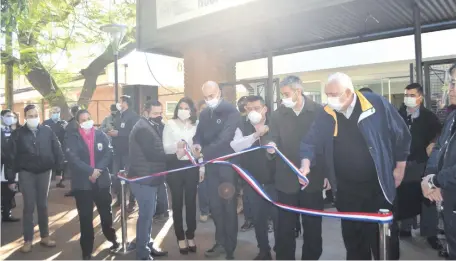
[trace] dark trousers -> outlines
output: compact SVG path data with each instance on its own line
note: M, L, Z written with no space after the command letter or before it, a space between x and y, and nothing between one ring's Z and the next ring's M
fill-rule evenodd
M199 168L192 168L180 172L172 173L167 176L167 182L171 191L172 207L175 233L178 240L193 239L196 228L196 201L197 187L199 180ZM168 169L174 169L192 164L187 160L176 160L169 162ZM182 215L183 213L184 198L185 200L185 213L187 229L184 234L183 221Z
M249 184L247 184L243 179L242 181L241 181L243 193L242 196L243 209L244 217L246 221L253 221L254 217L254 212L253 207L254 209L253 202L252 195L255 196L251 193L246 192L246 190L250 190L251 188Z
M292 212L281 209L278 210L278 237L276 245L276 260L294 260L295 258L296 242L295 233L297 214ZM303 241L301 257L302 260L315 260L319 259L322 253L322 218L302 215L301 219L303 231ZM284 204L317 210L323 210L324 205L322 193L321 191L309 193L304 190L297 193L289 194L278 191L278 201Z
M261 253L265 253L270 252L271 248L269 244L268 234L269 234L268 222L270 218L272 219L274 228L274 236L276 243L278 238L277 234L277 230L278 208L268 201L264 199L248 185L244 187L244 194L246 194L250 200L251 205L255 231L255 234L260 252ZM262 186L265 192L270 196L272 200L277 200L277 192L273 184L263 184Z
M93 212L93 204L95 203L100 216L102 231L107 240L114 243L117 240L115 230L113 227L113 222L111 206L112 200L110 192L110 188L99 189L95 187L91 190L75 190L74 195L78 212L80 224L80 234L81 232L80 243L83 256L88 256L92 254L94 241Z
M377 261L380 257L379 242L379 227L378 223L341 220L342 234L346 250L346 260L372 260L373 256ZM355 186L351 188L338 188L336 199L336 206L338 211L345 212L358 212L377 213L381 209L386 209L393 210L393 206L387 202L380 188L369 190L364 188L361 192L360 186ZM389 259L394 260L399 259L399 242L397 221L394 221L390 227L391 235L390 240Z
M10 216L11 214L11 210L16 206L14 197L16 192L11 190L8 186L8 182L1 182L1 204L2 218L6 218Z
M114 189L113 187L114 192L117 196L118 200L122 199L120 179L117 178L117 175L120 170L125 170L128 164L129 160L129 155L122 152L115 151L114 155L113 170L112 176L113 174L114 178ZM130 187L127 183L126 188L128 191L129 189L129 204L135 204L135 199L134 195L131 191Z
M205 166L206 168L206 173L205 177L208 183L208 192L211 215L216 227L215 236L216 243L224 247L228 255L232 255L234 252L237 244L238 224L237 214L236 210L237 206L236 190L235 186L236 178L235 173L231 166L215 164L209 164Z
M445 236L447 241L449 253L449 260L456 260L456 188L454 187L443 190L443 212L444 226Z

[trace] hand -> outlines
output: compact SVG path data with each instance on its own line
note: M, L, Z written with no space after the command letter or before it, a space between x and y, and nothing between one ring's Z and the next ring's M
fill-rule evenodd
M62 126L64 129L68 126L68 122L67 121L63 121Z
M441 189L439 188L435 188L437 189L432 189L432 192L425 198L428 198L430 201L435 202L442 202L443 200L441 193Z
M396 167L393 172L394 179L395 181L395 186L396 188L400 186L404 177L405 168L405 164L404 166L396 166Z
M203 166L202 165L199 169L199 181L200 183L204 181L205 175L205 167Z
M10 190L15 192L17 190L17 186L14 182L13 184L9 184L8 187Z
M323 186L324 190L331 190L331 186L329 181L326 177L324 180L324 182Z
M269 131L269 127L267 125L263 125L261 126L255 127L256 131L255 135L257 138L263 136Z
M427 146L426 151L428 156L430 156L435 145L435 143L431 143Z
M186 154L184 148L178 148L176 152L176 155L178 159L181 159L182 157L186 156Z
M277 146L274 142L270 142L266 145L269 146L275 147L273 148L268 148L267 151L269 154L274 154L276 151L277 150L273 149L277 147Z
M118 135L118 131L116 130L112 130L107 133L107 134L112 137L117 137Z
M177 144L177 148L179 149L180 148L185 148L185 144L187 144L185 142L181 140L181 142L180 140Z
M95 183L97 179L100 175L100 172L102 172L98 169L94 169L93 173L92 174L89 178L89 180L93 183Z
M194 144L192 147L192 152L196 158L199 158L201 155L201 149L202 149L200 145L198 144Z
M429 182L428 184L429 179L433 177L435 175L431 174L426 176L422 179L421 186L422 192L424 197L428 198L428 195L432 193L434 189L431 189L429 186Z

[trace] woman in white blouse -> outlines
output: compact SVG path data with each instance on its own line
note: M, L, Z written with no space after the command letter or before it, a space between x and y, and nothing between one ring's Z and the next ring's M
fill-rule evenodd
M166 179L171 191L174 226L175 233L178 241L179 249L181 254L188 254L188 252L196 252L196 247L194 237L196 226L196 202L197 188L199 180L199 172L198 168L192 168L187 170L169 174ZM163 136L163 143L165 152L168 156L167 165L169 169L175 169L192 164L186 155L184 149L185 141L191 148L193 137L196 131L196 109L192 100L188 98L182 98L178 103L174 112L173 118L169 120L164 129ZM185 198L186 216L186 221L187 229L184 234L182 213L184 202Z

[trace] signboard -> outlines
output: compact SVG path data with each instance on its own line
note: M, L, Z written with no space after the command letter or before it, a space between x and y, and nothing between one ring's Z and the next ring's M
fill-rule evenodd
M176 24L182 22L186 21L226 9L242 5L257 0L156 0L157 24L157 29Z

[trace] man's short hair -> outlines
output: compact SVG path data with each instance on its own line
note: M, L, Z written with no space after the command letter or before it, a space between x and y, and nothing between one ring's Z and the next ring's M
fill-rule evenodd
M147 101L144 105L144 110L146 111L150 111L152 107L160 107L163 105L157 100L151 100Z
M360 92L368 92L373 93L373 90L367 87L364 87L358 90Z
M286 77L279 83L279 88L281 88L287 86L288 86L295 90L299 89L303 92L303 88L301 79L299 77L292 75L290 75Z
M26 114L29 110L36 109L38 110L38 107L37 106L33 104L31 104L27 105L24 109L24 114Z
M82 110L79 110L76 112L75 119L79 122L80 115L87 113L87 114L91 115L89 111L85 109L80 109Z
M421 84L417 83L412 83L408 85L404 88L407 90L411 90L416 89L419 94L422 95L423 93L423 86L422 88Z
M237 102L237 106L239 111L241 112L245 112L245 110L244 106L246 105L247 101L247 96L242 96Z
M126 102L129 107L132 106L132 100L130 96L128 95L123 95L119 97L121 98L120 99L122 102Z
M11 113L12 111L9 109L5 109L1 111L1 116L3 116L7 114L7 113Z
M258 95L249 95L251 96L247 96L247 103L252 102L261 101L259 102L263 105L265 105L265 100L263 99L264 98Z
M76 116L76 114L79 110L79 105L75 105L73 106L72 106L70 110L72 115L75 116Z
M111 104L110 107L110 111L112 112L116 112L117 111L117 107L116 104Z

